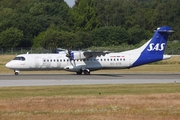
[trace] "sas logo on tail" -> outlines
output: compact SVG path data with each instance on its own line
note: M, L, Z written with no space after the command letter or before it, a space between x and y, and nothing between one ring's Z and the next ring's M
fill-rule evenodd
M149 46L150 47L146 50L151 51L163 51L165 46L165 43L161 43L160 45L160 43L154 44L155 43L150 43Z

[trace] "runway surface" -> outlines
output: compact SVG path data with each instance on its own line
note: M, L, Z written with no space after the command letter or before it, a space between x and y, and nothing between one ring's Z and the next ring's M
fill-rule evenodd
M65 74L21 74L16 76L14 75L0 75L0 87L9 86L42 86L61 85L78 85L97 84L138 84L157 83L180 83L180 74L99 74L85 75Z

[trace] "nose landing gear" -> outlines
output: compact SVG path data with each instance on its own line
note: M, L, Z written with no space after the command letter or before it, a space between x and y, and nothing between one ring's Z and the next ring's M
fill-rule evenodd
M19 70L14 70L14 74L17 75L19 75Z

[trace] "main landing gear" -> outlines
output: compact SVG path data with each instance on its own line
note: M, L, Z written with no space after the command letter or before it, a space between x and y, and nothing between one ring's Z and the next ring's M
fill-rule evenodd
M90 71L89 70L85 70L84 73L84 75L90 75Z
M81 71L77 72L76 71L77 75L82 75L82 72L84 72L84 75L90 75L90 73L89 69L85 69L87 70L79 70Z
M19 70L14 70L14 74L17 75L19 75Z

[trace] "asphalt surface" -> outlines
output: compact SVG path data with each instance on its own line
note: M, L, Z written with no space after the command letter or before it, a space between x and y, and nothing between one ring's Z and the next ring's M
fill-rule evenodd
M2 75L1 73L0 78L0 87L11 86L43 86L62 85L77 85L104 84L140 84L159 83L180 83L180 74L99 74L85 75L65 74L28 74L12 75L6 74L8 75Z

